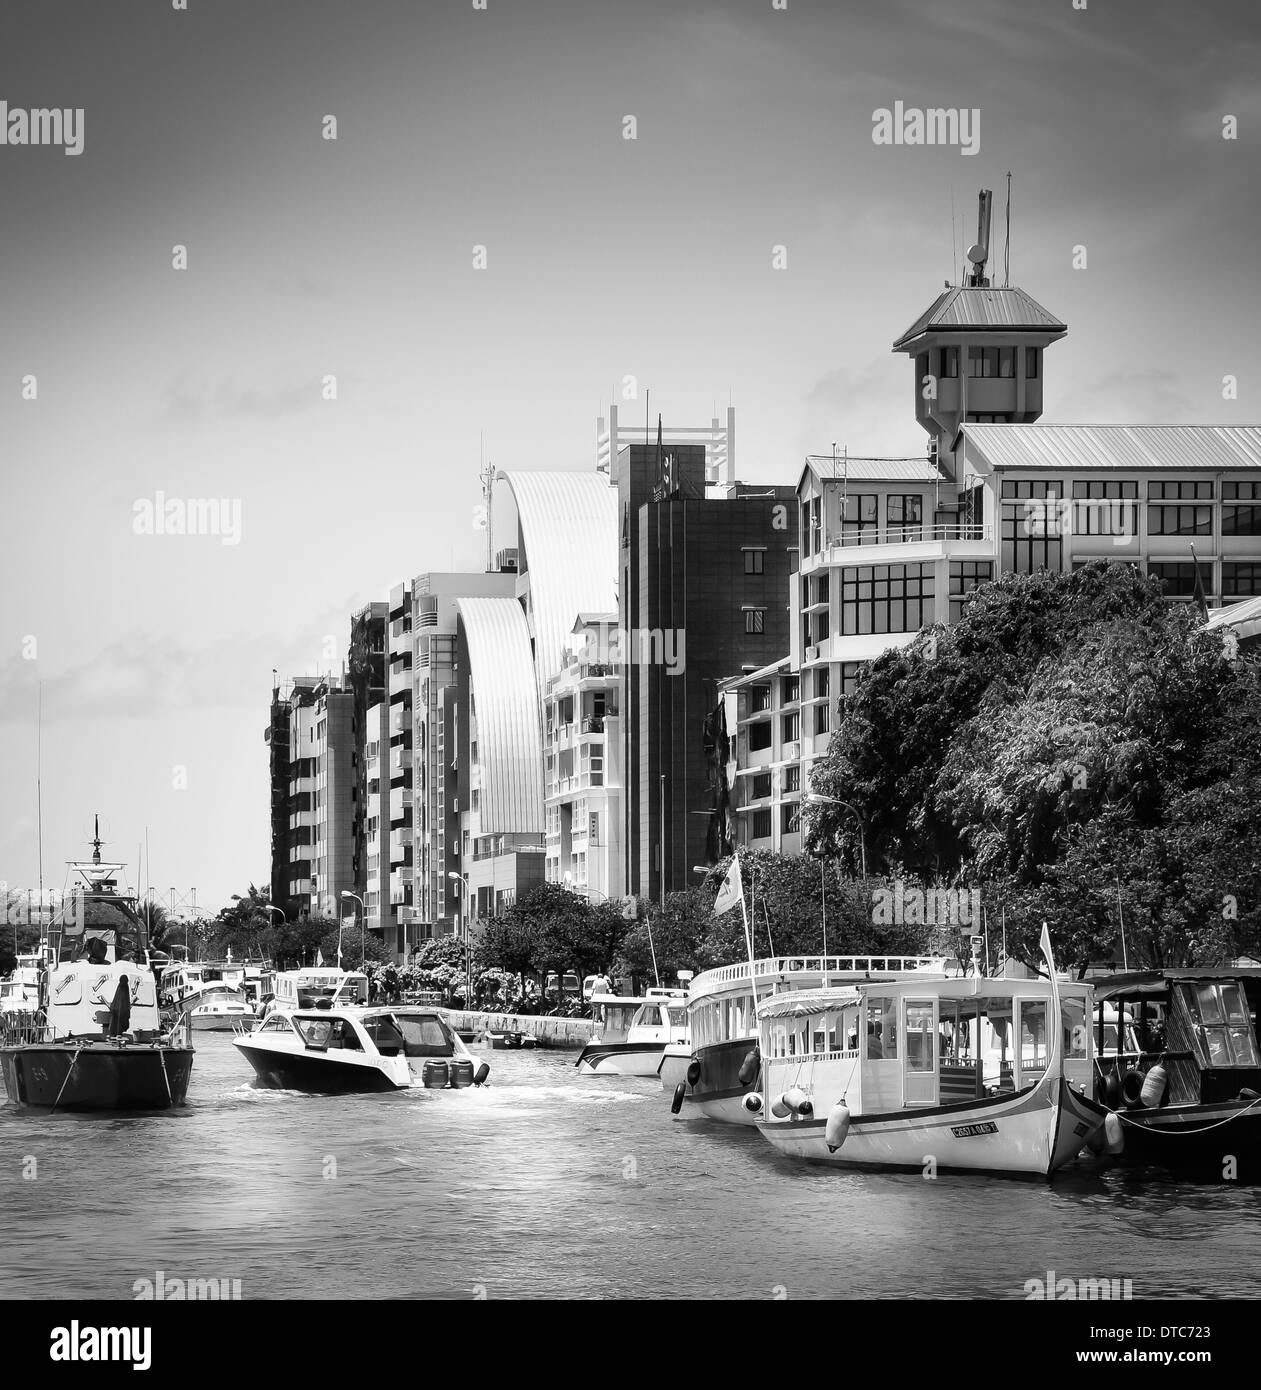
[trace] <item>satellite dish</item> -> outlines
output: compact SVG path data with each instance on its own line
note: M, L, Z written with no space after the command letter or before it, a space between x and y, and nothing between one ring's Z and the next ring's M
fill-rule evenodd
M975 265L980 265L986 262L988 254L988 249L977 243L969 247L966 253L968 259Z

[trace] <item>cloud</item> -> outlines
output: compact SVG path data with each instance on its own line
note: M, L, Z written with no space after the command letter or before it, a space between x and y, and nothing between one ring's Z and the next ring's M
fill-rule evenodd
M317 378L299 384L271 387L244 385L236 380L223 381L214 387L192 388L185 381L171 382L163 392L158 418L184 423L212 418L272 419L317 407L321 402L321 383Z

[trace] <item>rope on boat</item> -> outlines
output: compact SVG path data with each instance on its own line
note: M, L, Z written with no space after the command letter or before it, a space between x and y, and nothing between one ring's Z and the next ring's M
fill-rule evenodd
M1176 1128L1158 1130L1163 1135L1180 1137L1202 1134L1228 1124L1241 1117L1254 1107L1261 1103L1261 1096L1258 1096L1243 1109L1218 1121L1195 1128L1180 1126ZM1150 1128L1130 1118L1125 1112L1114 1111L1123 1122L1137 1128Z
M76 1050L66 1076L62 1084L50 1113L54 1113L60 1101L66 1087L73 1073L79 1055L82 1050L82 1044Z
M157 1050L163 1074L168 1096L168 1102L173 1105L173 1097L165 1064L164 1050L160 1043Z

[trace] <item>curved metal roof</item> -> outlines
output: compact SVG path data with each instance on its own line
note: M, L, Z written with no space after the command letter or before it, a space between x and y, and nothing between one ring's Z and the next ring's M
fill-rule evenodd
M478 760L480 775L480 826L483 834L544 831L544 788L540 710L527 622L521 604L513 597L460 597L455 600L468 645L471 689L476 711Z
M501 471L498 475L512 490L518 513L525 551L523 573L528 577L539 690L563 667L567 639L572 632L576 615L582 612L616 612L618 607L618 496L603 474L593 472L543 472Z

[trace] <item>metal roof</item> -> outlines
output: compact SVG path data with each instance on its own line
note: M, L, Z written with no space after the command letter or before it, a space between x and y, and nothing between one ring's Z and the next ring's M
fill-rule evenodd
M974 287L956 286L946 288L933 303L893 345L895 351L927 332L978 330L1001 330L1048 333L1062 336L1068 328L1019 287Z
M965 424L959 433L970 446L969 457L978 454L992 469L1023 468L1142 470L1175 468L1211 470L1261 468L1261 426L1183 425L1123 425Z
M820 481L840 481L846 478L850 481L874 482L878 481L935 483L949 480L940 470L924 458L839 458L834 461L831 455L807 455L806 469L813 471Z
M567 644L577 614L616 612L618 605L618 496L605 475L595 472L533 472L501 471L498 477L508 483L516 503L525 550L524 576L528 577L535 642L538 690L543 691L549 678L564 667Z
M480 830L483 834L543 831L544 789L540 711L529 632L524 611L515 597L457 597L455 601L465 632L469 650L470 682L476 711L478 764L480 773Z
M1261 636L1261 595L1211 612L1205 625L1210 628L1231 627L1240 641L1254 641Z

